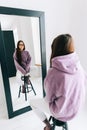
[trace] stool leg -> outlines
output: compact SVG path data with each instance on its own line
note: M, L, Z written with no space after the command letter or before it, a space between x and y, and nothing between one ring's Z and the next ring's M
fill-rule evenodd
M51 123L52 129L53 130L55 130L56 124L54 120L52 124ZM49 122L54 119L53 118L52 116L51 116L50 115Z
M55 130L55 124L53 124L52 129L53 130Z
M18 99L20 96L21 90L21 86L20 85L19 90Z
M27 91L26 93L27 84L25 82L24 86L25 84L25 99L27 102Z
M54 119L53 123L52 130L55 130L56 125L56 121Z
M27 93L25 91L25 99L27 102Z
M27 89L26 87L27 92L29 92L29 88L27 84Z
M33 91L36 96L36 93L30 80L30 84Z
M50 116L49 121L50 122L52 118L52 116Z
M65 126L65 130L68 130L68 126L66 121Z
M62 126L63 130L68 130L68 126L66 122L64 126L63 124L63 128Z

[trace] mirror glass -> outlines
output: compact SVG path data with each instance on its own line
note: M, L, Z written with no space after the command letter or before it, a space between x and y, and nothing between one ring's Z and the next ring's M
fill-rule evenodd
M1 28L3 40L5 52L7 69L8 76L10 87L11 96L12 100L13 111L15 111L24 107L29 106L29 102L31 98L42 97L43 97L42 80L42 66L41 59L40 42L40 35L39 22L39 18L37 17L18 16L14 15L8 15L0 14L0 18ZM17 46L17 42L20 40L24 41L25 45L25 50L29 51L30 57L31 55L31 62L30 71L29 75L30 75L29 81L30 79L30 84L29 84L25 95L25 92L23 92L23 87L24 81L25 80L21 79L21 75L17 73L14 62L13 55L14 52Z

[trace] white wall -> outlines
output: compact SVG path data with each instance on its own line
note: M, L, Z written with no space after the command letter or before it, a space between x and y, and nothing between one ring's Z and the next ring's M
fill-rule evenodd
M36 0L38 1L32 0L14 0L16 1L10 0L0 0L0 5L3 6L13 7L20 8L35 10L44 11L45 13L45 27L46 45L46 53L47 63L49 67L50 46L54 37L61 33L71 33L71 34L74 38L76 49L76 50L79 54L82 64L87 71L87 60L85 59L86 55L86 47L87 47L86 43L87 25L87 1L85 0ZM0 91L0 96L2 99L4 98L1 92Z

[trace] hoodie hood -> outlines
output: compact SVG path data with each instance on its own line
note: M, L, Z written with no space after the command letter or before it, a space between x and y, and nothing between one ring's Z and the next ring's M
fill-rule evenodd
M78 56L76 53L76 52L72 53L67 55L61 56L56 57L52 59L52 68L59 69L57 70L61 71L72 74L76 73L78 71L80 63Z

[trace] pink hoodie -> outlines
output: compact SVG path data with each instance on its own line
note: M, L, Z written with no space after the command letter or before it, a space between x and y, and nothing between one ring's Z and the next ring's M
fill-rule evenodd
M76 53L76 52L72 53L67 55L61 56L56 57L52 59L52 68L50 68L44 82L44 88L46 93L46 97L45 97L48 103L49 103L49 107L52 114L56 119L63 121L71 120L77 113L84 100L85 94L85 86L86 76L82 67L80 64L79 58L78 57Z

